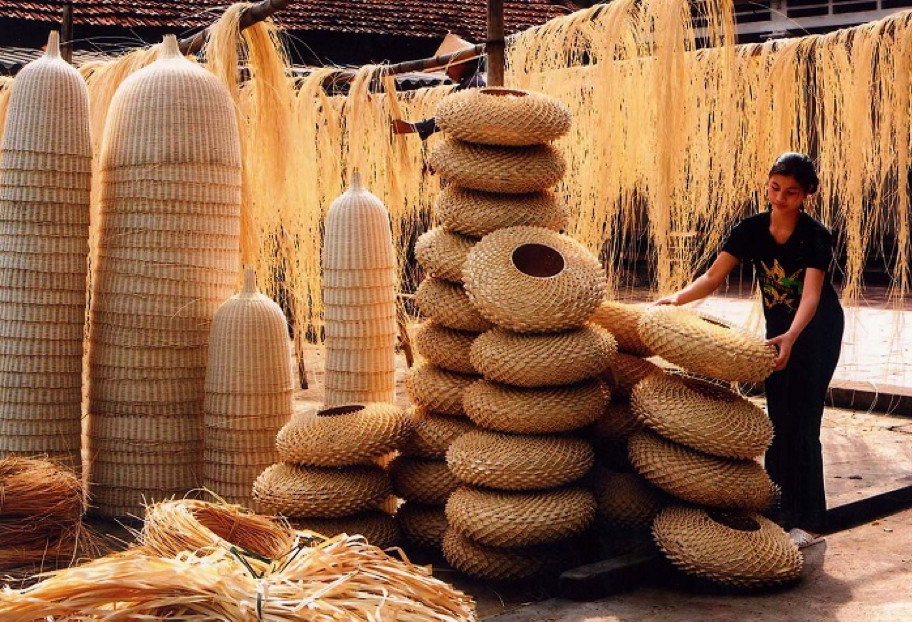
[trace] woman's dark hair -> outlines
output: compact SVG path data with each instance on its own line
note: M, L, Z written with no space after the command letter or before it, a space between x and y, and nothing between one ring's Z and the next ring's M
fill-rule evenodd
M818 190L819 181L814 164L810 157L804 154L792 152L785 152L777 158L769 172L769 176L778 175L784 175L793 177L807 194L813 194Z

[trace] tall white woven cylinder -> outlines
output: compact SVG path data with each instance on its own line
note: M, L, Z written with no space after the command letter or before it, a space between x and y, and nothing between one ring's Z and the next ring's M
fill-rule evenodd
M240 189L240 141L232 100L226 88L210 73L180 56L174 37L166 37L159 60L125 80L111 103L101 148L102 214L90 320L88 456L92 499L97 511L105 515L142 514L142 502L180 495L200 485L202 478L204 386L210 325L217 308L233 293L238 268Z
M276 435L292 415L293 385L287 320L280 306L258 291L254 270L247 268L243 290L225 302L215 314L210 333L204 404L205 424L204 486L230 502L252 507L252 486L258 475L267 467L279 460L275 444Z
M379 199L362 187L359 173L354 171L352 186L333 203L326 217L323 257L326 364L325 389L326 407L356 403L375 402L393 402L395 398L395 348L396 332L395 260L388 212Z
M0 456L46 454L73 467L80 468L81 391L91 168L91 150L87 88L81 75L60 57L57 32L51 34L46 54L25 67L14 81L0 154L0 372Z

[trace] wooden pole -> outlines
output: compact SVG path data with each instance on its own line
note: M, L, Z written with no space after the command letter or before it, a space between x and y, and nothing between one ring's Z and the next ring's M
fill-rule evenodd
M491 86L504 86L505 51L504 22L503 0L487 0L487 39L486 43L487 65L487 83Z
M241 16L239 27L241 31L256 23L261 22L290 4L292 0L264 0L247 8ZM184 55L197 53L202 49L208 39L210 26L194 35L179 41L179 48Z
M61 34L61 58L68 63L72 64L73 15L73 8L71 3L63 4Z

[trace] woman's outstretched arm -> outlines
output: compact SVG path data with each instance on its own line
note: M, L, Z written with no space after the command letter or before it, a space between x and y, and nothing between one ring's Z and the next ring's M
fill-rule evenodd
M737 257L723 250L707 271L689 285L669 296L657 300L655 304L681 305L704 298L716 290L740 261Z

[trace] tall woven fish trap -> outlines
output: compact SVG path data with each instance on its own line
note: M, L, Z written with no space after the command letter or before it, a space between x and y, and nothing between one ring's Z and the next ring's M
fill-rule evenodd
M332 204L326 218L323 254L323 282L326 356L325 403L327 407L356 403L393 402L395 397L395 344L397 335L395 285L396 266L388 212L380 200L362 186L359 173L354 171L351 187Z
M46 54L22 69L13 85L0 155L0 366L0 456L42 454L80 470L81 395L91 168L91 148L87 90L84 80L74 68L60 58L57 33L51 34Z
M232 100L226 88L215 76L180 56L175 37L168 36L157 61L125 80L112 100L103 137L101 155L101 220L90 317L88 452L92 502L102 515L142 514L142 503L184 494L201 484L205 385L210 327L217 308L234 293L239 261L240 151L238 128Z
M290 358L287 320L280 306L257 290L255 271L247 267L243 289L223 304L216 313L211 328L205 389L204 414L205 431L204 486L229 502L249 506L252 501L251 491L254 480L264 469L279 460L275 444L276 435L291 417L294 386Z

